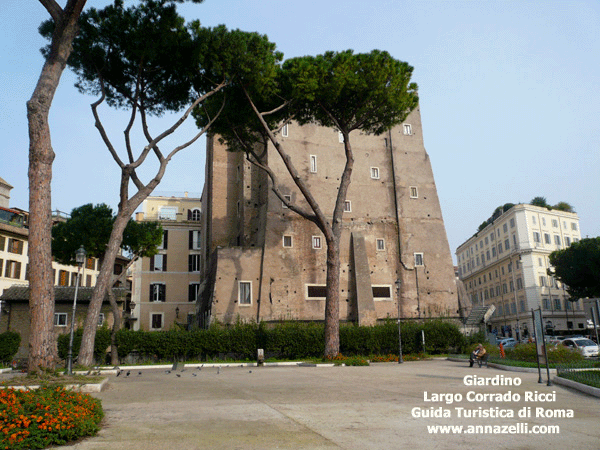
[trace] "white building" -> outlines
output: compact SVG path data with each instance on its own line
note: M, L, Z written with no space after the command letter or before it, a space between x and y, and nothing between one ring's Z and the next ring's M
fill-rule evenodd
M586 319L581 300L571 302L564 286L548 274L550 252L570 246L581 238L578 214L524 204L517 204L494 219L484 228L458 247L456 252L459 275L474 306L494 305L496 310L488 324L488 330L503 335L522 338L529 336L533 331L531 310L541 307L547 332L557 334L585 333Z

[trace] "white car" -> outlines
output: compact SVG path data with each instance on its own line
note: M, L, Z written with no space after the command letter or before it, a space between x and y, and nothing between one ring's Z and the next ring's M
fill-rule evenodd
M505 349L507 348L511 348L515 347L518 343L518 341L516 339L512 338L503 338L498 340L498 346L501 342Z
M575 350L579 352L585 357L597 357L599 354L599 346L589 339L583 338L569 338L561 341L560 344L565 346L570 349Z

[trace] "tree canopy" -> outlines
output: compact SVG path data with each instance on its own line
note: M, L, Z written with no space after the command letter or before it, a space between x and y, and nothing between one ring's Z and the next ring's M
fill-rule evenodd
M600 297L600 237L595 238L586 238L574 243L568 248L556 251L550 254L550 263L554 268L548 270L549 274L556 278L567 286L567 291L572 298Z
M105 204L92 205L87 204L73 209L69 218L64 222L57 223L52 229L52 252L55 259L59 262L65 264L75 264L75 252L82 244L89 257L103 258L109 241L115 217L111 208ZM162 228L158 222L137 222L130 220L125 229L122 245L122 249L138 257L147 257L156 254L162 238Z

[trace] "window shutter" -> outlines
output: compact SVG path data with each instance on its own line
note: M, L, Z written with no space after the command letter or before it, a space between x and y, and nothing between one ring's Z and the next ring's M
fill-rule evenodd
M187 211L187 220L192 220L192 211L193 210L189 209Z
M190 250L193 249L193 230L189 230L189 248Z
M16 270L15 277L16 279L20 279L21 267L21 262L17 262L16 265Z
M166 285L164 284L160 285L159 284L159 289L160 295L159 293L160 299L160 301L165 302L166 300Z
M152 284L150 284L149 295L149 301L151 302L153 301L154 285Z
M164 233L164 244L163 248L166 250L168 247L168 230L165 230Z
M153 256L151 256L150 259L150 271L154 271L154 261L155 257Z
M188 271L191 272L193 271L193 255L189 255L188 258Z
M165 254L166 255L162 255L163 259L163 264L162 271L165 272L167 271L167 255Z
M189 285L188 294L188 301L192 301L195 300L195 285L191 284Z

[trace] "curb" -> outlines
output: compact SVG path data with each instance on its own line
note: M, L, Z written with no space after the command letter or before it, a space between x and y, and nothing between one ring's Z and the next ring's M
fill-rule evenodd
M108 382L108 378L104 378L100 383L80 384L64 385L65 389L70 389L78 392L87 393L97 393L102 391L106 386ZM31 390L38 389L42 386L38 385L23 385L19 386L0 386L0 389L6 389L11 388L17 390Z
M554 383L560 385L568 387L579 391L588 395L600 398L600 388L597 388L580 383L567 379L557 376L553 378Z

